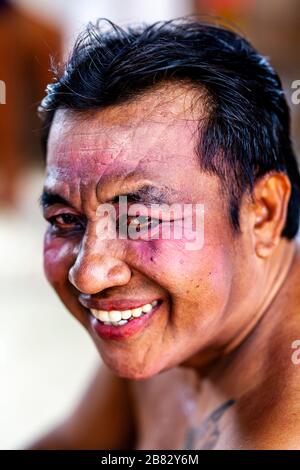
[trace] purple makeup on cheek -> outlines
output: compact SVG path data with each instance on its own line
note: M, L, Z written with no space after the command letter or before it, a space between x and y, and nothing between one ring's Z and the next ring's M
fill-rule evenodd
M138 264L143 265L149 262L152 258L152 262L156 258L158 254L158 249L156 245L155 247L155 242L151 241L152 242L138 241L128 241L128 245L127 249L128 259L135 264L138 262Z
M176 261L180 255L181 260L185 255L180 248L178 250L178 241L158 240L154 240L150 241L139 241L129 242L131 245L128 250L128 260L135 266L151 276L151 272L155 269L155 278L159 279L160 273L167 272L174 267L182 267L183 266Z
M55 283L59 281L65 280L69 269L73 263L74 259L74 247L69 243L57 238L52 239L48 232L45 236L44 247L44 268L47 278L51 284Z

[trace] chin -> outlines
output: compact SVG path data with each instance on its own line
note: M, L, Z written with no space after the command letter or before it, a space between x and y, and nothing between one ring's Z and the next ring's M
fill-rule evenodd
M147 365L142 368L138 365L132 364L129 366L125 364L118 364L111 358L108 360L100 354L103 361L108 368L113 372L120 377L134 381L141 381L149 379L161 373L168 369L168 367L164 367L160 364L151 365L147 366Z

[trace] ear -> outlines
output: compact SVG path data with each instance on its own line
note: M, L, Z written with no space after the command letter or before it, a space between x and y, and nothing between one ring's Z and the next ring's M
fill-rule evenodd
M254 188L254 203L251 204L252 215L251 220L253 221L252 232L254 237L255 251L260 258L267 258L278 244L280 240L280 236L286 221L289 200L291 193L291 184L289 179L286 174L278 172L272 172L259 179Z

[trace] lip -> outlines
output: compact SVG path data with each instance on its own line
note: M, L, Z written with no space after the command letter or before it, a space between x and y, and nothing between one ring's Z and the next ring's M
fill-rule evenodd
M147 299L96 299L81 297L79 297L79 301L85 308L90 309L103 310L107 311L116 310L129 310L137 308L149 303L153 302L155 300L160 300L155 298L151 300Z
M161 300L157 299L158 301L157 305L153 308L151 312L142 315L141 317L135 318L124 325L117 326L111 325L106 325L101 322L97 319L90 313L89 314L90 322L93 329L98 336L105 340L123 340L139 333L145 328L153 316L161 306L162 302ZM146 302L137 304L136 303L137 307L145 304L146 303L151 303L146 301ZM132 301L130 305L133 305Z

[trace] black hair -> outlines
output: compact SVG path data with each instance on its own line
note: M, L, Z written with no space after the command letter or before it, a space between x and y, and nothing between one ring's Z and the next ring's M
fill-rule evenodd
M230 28L203 21L194 16L146 25L121 27L106 19L99 19L95 24L89 23L77 40L69 59L61 72L56 72L56 81L47 87L47 94L40 106L40 114L45 123L43 140L45 150L49 131L56 109L63 108L79 111L99 109L137 99L139 95L167 80L184 81L191 84L202 93L206 92L207 117L199 126L199 136L197 147L201 168L218 176L228 195L230 220L235 231L239 231L239 209L242 195L247 191L252 194L256 180L269 172L283 172L288 175L292 188L285 225L281 235L289 239L295 238L298 230L300 210L300 179L299 170L290 137L290 114L279 77L265 57L259 54L243 36Z

